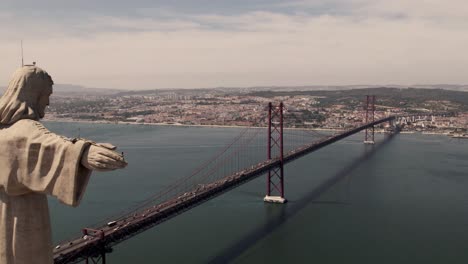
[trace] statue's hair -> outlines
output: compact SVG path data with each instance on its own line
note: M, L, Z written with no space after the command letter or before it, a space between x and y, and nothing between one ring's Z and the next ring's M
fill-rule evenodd
M53 84L53 80L47 72L35 66L25 66L20 68L14 73L6 91L0 99L0 124L12 124L22 119L28 119L39 120L40 118L37 107L39 99L42 93L49 92Z

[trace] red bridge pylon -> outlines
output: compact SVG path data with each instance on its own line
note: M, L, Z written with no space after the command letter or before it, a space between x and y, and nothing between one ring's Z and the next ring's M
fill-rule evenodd
M265 202L284 203L287 201L284 197L284 171L283 148L283 105L282 101L278 106L273 106L271 102L269 103L268 118L269 119L268 126L268 143L267 150L268 160L275 159L279 159L280 165L277 167L270 169L267 174L267 193L264 199Z
M373 95L374 96L367 95L366 98L366 104L365 109L366 113L365 118L365 123L374 122L375 120L375 96ZM375 130L374 126L370 127L365 130L365 135L364 144L375 144L374 136L375 132Z

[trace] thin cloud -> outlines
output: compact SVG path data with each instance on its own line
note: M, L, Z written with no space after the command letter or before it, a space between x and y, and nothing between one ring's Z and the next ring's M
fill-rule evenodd
M0 56L2 60L0 67L0 81L6 85L9 75L18 64L19 39L25 38L26 59L35 60L53 75L57 83L70 83L96 87L134 89L233 86L334 84L383 84L390 83L405 84L428 83L467 83L468 54L462 52L468 44L468 36L465 32L468 25L468 4L458 0L449 1L458 5L459 9L439 1L419 1L420 5L401 0L391 1L337 1L332 1L334 13L318 6L318 1L307 1L288 3L296 6L298 12L290 13L257 10L234 15L204 14L199 15L170 13L164 16L121 17L117 16L87 15L80 21L61 23L52 19L16 22L14 18L15 14L0 13L0 21L4 26L0 30ZM306 6L317 11L307 10Z

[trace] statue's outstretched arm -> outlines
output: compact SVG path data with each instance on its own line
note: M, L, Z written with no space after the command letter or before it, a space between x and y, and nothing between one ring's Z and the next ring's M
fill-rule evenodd
M91 144L83 153L81 160L81 164L88 169L92 170L101 171L111 171L117 169L123 168L127 166L127 162L124 160L123 155L108 148L93 144Z

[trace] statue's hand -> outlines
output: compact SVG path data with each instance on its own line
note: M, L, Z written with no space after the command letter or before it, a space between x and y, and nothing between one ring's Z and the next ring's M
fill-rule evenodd
M98 144L98 146L106 148L110 150L115 150L117 147L109 143L96 143L97 146Z
M118 153L107 148L96 145L90 145L84 152L81 160L81 164L85 167L91 170L102 171L109 171L126 167L128 163L124 159L122 155Z

